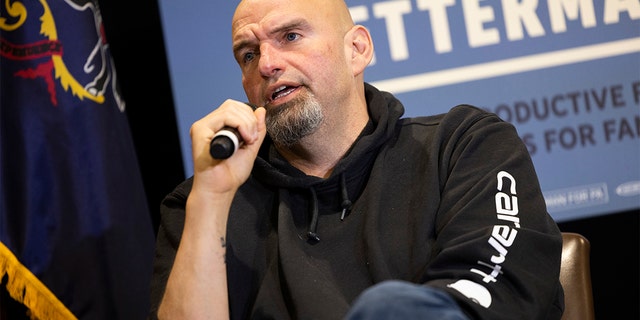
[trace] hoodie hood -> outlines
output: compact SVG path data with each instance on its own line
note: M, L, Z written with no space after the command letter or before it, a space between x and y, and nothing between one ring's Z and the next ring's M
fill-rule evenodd
M310 241L319 241L319 237L315 233L318 215L318 193L332 192L338 200L342 208L341 220L348 214L352 204L361 192L378 150L383 144L393 136L394 128L404 112L404 106L389 93L380 91L365 82L365 94L370 120L358 138L343 158L339 161L329 177L325 179L307 175L291 165L279 155L269 137L266 138L256 160L252 175L257 180L273 190L277 190L280 201L289 197L283 194L291 190L308 189L309 205L309 210L311 214L309 230L307 236Z
M375 151L391 137L395 126L404 112L404 106L389 93L380 91L365 82L365 96L370 117L370 121L343 159L338 162L330 177L325 179L306 175L286 162L279 154L268 135L264 142L259 153L252 173L256 179L269 186L281 188L304 188L331 181L337 181L338 177L354 166L360 166L364 158L371 158L375 155Z

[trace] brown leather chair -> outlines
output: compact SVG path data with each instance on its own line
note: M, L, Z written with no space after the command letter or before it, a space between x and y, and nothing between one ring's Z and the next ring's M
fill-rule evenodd
M562 232L563 241L560 280L564 290L565 309L561 320L595 320L590 265L590 243L585 237L577 233Z

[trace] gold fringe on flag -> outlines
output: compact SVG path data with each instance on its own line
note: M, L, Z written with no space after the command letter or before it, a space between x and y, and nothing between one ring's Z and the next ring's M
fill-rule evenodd
M30 272L27 268L22 265L11 251L0 241L0 280L7 274L8 278L6 287L9 294L13 299L21 303L28 308L32 319L47 320L66 320L77 319L55 295Z

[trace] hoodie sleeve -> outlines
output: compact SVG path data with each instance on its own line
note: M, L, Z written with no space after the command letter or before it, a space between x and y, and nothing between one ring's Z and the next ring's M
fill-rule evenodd
M429 265L425 276L426 284L444 289L452 295L466 312L478 319L560 319L563 308L563 292L559 281L562 241L560 230L547 211L532 160L515 127L494 115L473 107L462 106L454 108L443 118L438 131L440 178L441 199L436 220L436 257Z
M160 208L160 215L161 219L156 240L156 245L150 292L150 311L148 319L157 319L157 312L164 293L169 275L172 268L181 237L185 219L185 212L186 200L191 188L193 178L189 178L179 185L163 199Z

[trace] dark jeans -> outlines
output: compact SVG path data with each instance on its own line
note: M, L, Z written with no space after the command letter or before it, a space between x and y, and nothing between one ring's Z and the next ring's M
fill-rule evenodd
M390 280L378 284L364 291L356 300L345 318L346 320L417 319L460 320L469 320L454 300L444 291L434 288L402 281Z

